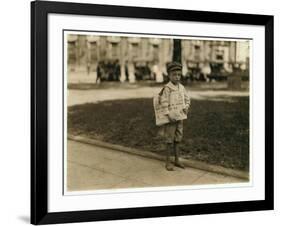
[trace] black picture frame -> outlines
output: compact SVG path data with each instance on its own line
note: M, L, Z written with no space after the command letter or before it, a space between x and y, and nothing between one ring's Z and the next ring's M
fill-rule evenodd
M249 211L270 210L274 209L274 186L273 135L273 114L274 102L273 89L274 85L273 76L273 16L265 15L256 15L232 13L198 11L166 9L104 5L72 3L52 2L36 1L31 3L31 224L40 224L63 223L108 220L172 216ZM128 18L139 18L169 20L206 22L232 24L263 25L265 30L265 123L265 200L250 201L180 205L149 207L116 209L63 212L58 212L52 213L48 212L48 96L48 13L80 15L110 16Z

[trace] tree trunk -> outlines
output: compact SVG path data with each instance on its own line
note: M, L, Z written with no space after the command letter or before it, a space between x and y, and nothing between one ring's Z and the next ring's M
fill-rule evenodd
M181 63L181 40L179 39L174 39L173 42L173 55L172 59L174 62L178 62Z

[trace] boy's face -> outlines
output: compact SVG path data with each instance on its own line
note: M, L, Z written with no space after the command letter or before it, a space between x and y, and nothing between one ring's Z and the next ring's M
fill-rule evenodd
M170 71L169 74L169 78L171 82L175 85L179 84L181 78L182 72L181 74L181 70L172 70L174 71Z

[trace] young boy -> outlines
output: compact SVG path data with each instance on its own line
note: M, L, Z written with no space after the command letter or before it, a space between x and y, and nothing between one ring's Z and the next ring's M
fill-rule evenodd
M166 141L167 146L166 159L166 168L169 172L173 170L173 165L171 162L171 157L174 153L175 159L175 166L180 168L184 168L184 165L180 162L179 157L179 143L181 142L183 135L183 119L186 119L187 117L188 110L190 106L190 99L184 87L180 82L182 74L182 64L175 62L171 62L167 67L168 76L170 81L165 85L160 96L160 103L163 109L165 114L169 120L169 122L163 125L164 133L164 137Z

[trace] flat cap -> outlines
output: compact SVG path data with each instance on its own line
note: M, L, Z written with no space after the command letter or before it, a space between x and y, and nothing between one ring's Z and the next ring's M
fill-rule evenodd
M176 62L172 62L168 64L167 67L167 72L169 73L171 71L178 70L182 70L182 65L180 63Z

